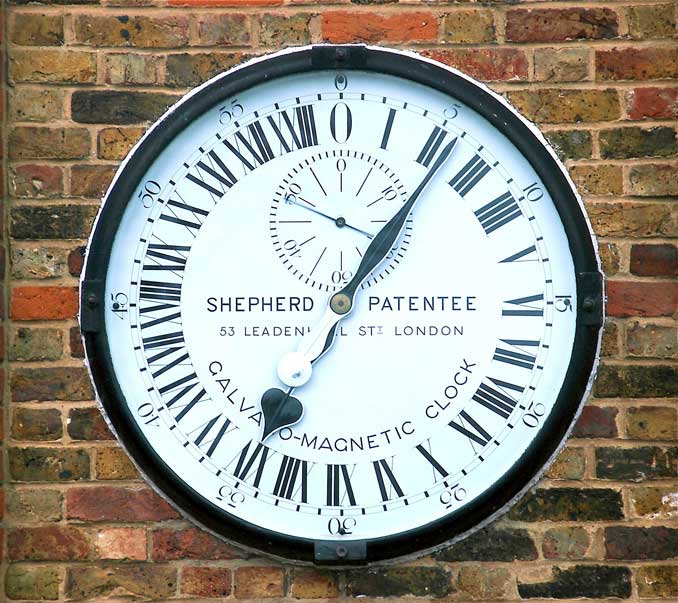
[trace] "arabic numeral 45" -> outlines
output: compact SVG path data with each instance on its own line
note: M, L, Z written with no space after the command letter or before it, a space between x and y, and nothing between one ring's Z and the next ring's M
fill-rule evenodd
M145 402L138 405L136 411L139 417L143 420L145 425L159 426L159 418L157 414L153 405L149 402Z
M125 293L119 292L117 293L111 293L110 297L111 303L111 309L113 313L121 319L123 319L128 310L128 297Z

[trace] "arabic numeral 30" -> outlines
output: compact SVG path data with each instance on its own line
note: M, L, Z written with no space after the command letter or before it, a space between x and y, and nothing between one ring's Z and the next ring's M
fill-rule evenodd
M337 517L332 517L328 523L328 530L330 534L343 536L352 534L358 522L352 517L343 518Z

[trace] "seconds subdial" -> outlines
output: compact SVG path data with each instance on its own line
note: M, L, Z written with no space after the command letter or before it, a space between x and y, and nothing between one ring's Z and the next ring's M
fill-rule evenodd
M378 159L364 153L347 150L335 150L316 154L300 163L288 173L276 190L271 208L270 232L275 251L285 266L292 274L312 287L328 292L339 289L351 279L355 269L372 239L407 199L407 190L392 170ZM383 264L365 280L362 286L367 287L392 271L401 260L411 237L412 224L409 218L402 234Z

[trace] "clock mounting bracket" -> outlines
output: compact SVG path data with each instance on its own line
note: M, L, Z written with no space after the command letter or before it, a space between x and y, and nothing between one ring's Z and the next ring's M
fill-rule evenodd
M348 541L344 542L330 541L318 541L314 543L314 560L316 564L329 565L358 565L367 563L367 543L364 541Z

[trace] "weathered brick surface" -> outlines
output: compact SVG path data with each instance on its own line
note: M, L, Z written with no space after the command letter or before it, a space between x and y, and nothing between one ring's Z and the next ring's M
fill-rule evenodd
M587 600L673 601L678 595L676 541L678 457L676 416L678 340L677 314L678 164L678 63L675 2L660 0L556 2L455 2L444 0L10 0L4 3L2 57L4 92L0 105L4 156L0 176L5 227L0 233L0 274L7 258L2 354L7 350L0 378L8 383L0 425L6 475L0 477L0 518L4 514L0 544L2 601L218 600L253 601L448 600L452 601ZM421 561L384 568L344 572L294 567L253 557L188 524L146 485L100 416L82 360L84 353L75 317L84 246L102 195L122 159L156 117L192 87L262 52L325 41L366 42L417 50L490 84L542 129L571 174L587 205L607 279L608 309L599 375L571 439L540 481L507 518Z
M452 592L451 577L448 571L441 567L420 567L389 568L370 570L359 570L349 572L347 580L347 591L349 595L368 597L387 597L402 596L410 593L422 597L443 597Z
M673 244L646 245L640 244L631 246L630 269L630 273L640 276L660 276L673 277L678 276L678 246Z
M178 518L178 514L156 494L148 489L113 487L107 485L93 488L76 488L68 490L66 500L67 518L85 521L158 521Z
M592 566L580 565L562 569L558 567L554 568L552 580L546 582L530 583L518 583L518 593L525 598L546 598L565 599L585 597L591 599L602 599L612 597L626 599L631 595L631 572L627 567L607 566Z
M243 553L236 550L222 541L196 528L179 529L164 529L153 531L151 539L151 555L154 560L194 559L211 559L222 560L242 557Z
M188 567L183 570L182 575L180 589L182 594L212 598L219 598L230 596L232 585L232 572L230 568L194 567Z
M561 41L572 39L602 39L616 37L618 32L618 16L613 10L605 8L568 8L566 9L517 9L508 11L506 25L506 36L507 40L518 42L538 42Z

